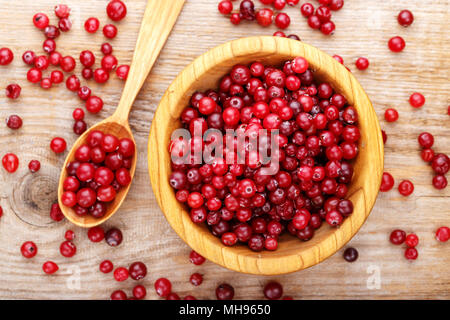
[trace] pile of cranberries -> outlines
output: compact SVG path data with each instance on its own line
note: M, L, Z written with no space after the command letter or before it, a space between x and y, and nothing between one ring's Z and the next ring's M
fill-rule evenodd
M132 158L135 152L135 146L133 141L128 138L124 138L120 139L113 135L104 133L100 131L93 131L88 136L85 144L81 145L76 151L74 156L74 160L67 165L66 169L68 176L63 183L64 191L61 197L61 203L66 206L72 208L77 215L82 216L89 214L96 218L100 218L104 216L106 212L106 204L114 200L118 191L123 187L127 187L131 181L129 170L132 164Z
M197 92L193 95L190 106L183 111L181 118L184 127L190 131L192 137L190 141L172 140L168 150L173 154L181 151L194 155L196 148L207 149L210 143L195 135L195 129L199 127L202 135L207 129L216 129L224 133L228 129L241 130L247 134L258 136L260 130L280 130L274 137L281 147L272 153L281 165L270 175L263 172L274 163L261 164L261 153L271 146L268 142L261 142L257 150L237 150L235 137L231 146L227 144L223 154L215 154L214 158L200 164L172 162L172 172L169 178L170 185L176 190L176 199L189 207L192 221L196 223L206 223L214 235L221 238L224 245L233 246L238 242L245 243L254 251L277 250L279 236L286 231L304 241L312 238L315 230L325 221L332 226L339 226L353 211L353 202L345 199L353 174L352 160L357 156L360 133L357 123L359 118L354 107L349 105L343 95L335 92L329 83L316 82L305 58L298 57L278 68L265 66L257 61L249 66L237 65L221 81L218 91ZM226 163L223 156L237 153L245 154L246 164Z
M391 232L390 237L390 242L395 245L400 245L404 243L406 244L406 248L404 254L405 258L409 260L416 260L418 257L418 252L416 248L419 242L419 238L416 234L412 233L407 235L406 232L400 229L396 229Z
M433 171L435 175L432 180L432 183L435 188L439 190L447 188L448 182L446 176L450 168L450 160L447 155L442 153L436 154L432 148L434 144L434 136L427 132L422 132L418 137L418 143L422 149L421 154L422 159L426 162L430 164Z
M255 9L254 1L250 0L244 0L240 2L239 11L234 11L233 0L224 0L219 2L218 7L219 12L224 15L229 15L230 22L235 25L240 24L242 20L255 21L260 25L264 27L268 27L274 22L277 28L282 29L286 29L290 26L291 20L289 15L281 11L285 8L286 4L290 6L296 6L301 1L297 0L259 0L264 5L270 5L274 8L269 8ZM331 21L332 11L338 11L344 6L344 0L319 0L320 5L316 10L311 3L305 3L301 5L300 11L303 16L308 19L308 25L313 29L318 29L325 35L329 35L333 33L335 29L335 24ZM287 36L281 31L277 31L273 36ZM301 40L296 36L291 34L290 38ZM273 9L278 10L275 13Z

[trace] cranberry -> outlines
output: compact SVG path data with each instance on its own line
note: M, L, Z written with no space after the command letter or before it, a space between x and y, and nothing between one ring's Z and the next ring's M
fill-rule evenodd
M112 54L113 50L113 48L110 43L103 43L101 46L101 51L104 55L108 55Z
M133 295L136 299L141 300L145 298L147 293L145 287L141 285L138 285L134 287L132 291Z
M26 258L28 259L32 258L37 255L38 249L35 243L31 241L28 241L23 243L20 250L21 250L21 254Z
M233 10L233 5L231 1L229 0L222 0L218 5L218 11L222 14L226 15L231 13Z
M435 189L441 190L446 188L448 184L447 178L443 175L437 175L433 177L432 182L433 185Z
M20 95L21 91L21 87L17 84L11 84L6 87L6 96L11 99L17 99Z
M404 243L406 239L406 234L403 230L395 229L397 230L393 230L390 235L390 242L395 245L400 245Z
M386 172L384 172L382 176L382 180L380 188L381 193L382 192L386 192L392 189L394 185L394 179L390 173Z
M122 290L117 290L113 292L110 297L111 300L127 300L128 297L127 297L126 293Z
M75 235L74 231L70 230L67 230L65 233L64 238L69 241L73 241L75 239Z
M409 260L416 260L418 257L418 251L414 248L407 248L405 251L405 258Z
M58 84L64 81L64 76L62 72L58 70L55 70L51 72L50 80L52 84Z
M369 66L369 60L367 58L361 57L357 59L355 64L358 69L361 70L366 70Z
M36 57L36 54L32 51L25 51L23 55L22 56L23 61L28 65L30 65L34 66L35 61Z
M88 230L88 237L90 240L91 241L96 243L102 241L105 237L104 231L102 227L96 226L97 227L93 227Z
M301 13L304 17L308 18L314 14L314 6L310 3L304 3L303 5L302 3L301 9L300 7Z
M11 153L8 153L4 155L2 159L2 164L5 170L9 172L10 173L14 173L18 168L19 164L19 160L17 156L15 154Z
M419 239L417 235L414 234L410 234L406 236L405 243L408 247L413 248L417 246L419 242Z
M59 66L62 60L62 55L58 52L54 51L56 52L52 52L49 57L49 63L54 66ZM60 72L59 70L58 72Z
M265 285L264 290L263 288L264 295L267 299L272 300L278 300L282 297L283 293L283 287L277 282L272 281Z
M156 280L154 286L156 293L161 297L166 297L170 294L172 289L172 285L170 281L168 279L164 278L160 278Z
M100 98L96 96L90 96L87 100L85 105L87 110L91 113L95 114L100 112L103 108L103 100Z
M68 18L70 15L71 10L67 5L63 4L60 4L55 6L54 11L56 16L61 19Z
M48 261L44 263L42 267L43 271L47 274L53 274L59 270L59 268L57 264L51 261Z
M429 148L425 149L424 148L421 152L421 158L426 162L431 162L433 159L435 154L433 150Z
M88 19L85 21L84 27L85 29L88 33L94 33L99 29L100 23L98 19L94 17L92 17Z
M84 133L87 129L87 123L82 120L77 120L79 121L75 121L73 128L74 133L78 135L80 135Z
M99 270L103 273L108 273L112 272L112 271L114 267L112 262L108 260L105 260L101 262L99 266Z
M109 79L109 74L106 70L102 68L99 68L94 71L94 80L98 83L104 83L108 81Z
M11 129L16 130L21 128L23 123L22 119L17 115L10 115L6 120L6 122L7 126Z
M126 65L121 65L117 67L116 72L117 77L122 80L127 80L129 71L130 70L130 66Z
M118 0L112 0L114 1L110 1L106 8L107 14L110 19L114 21L119 21L125 18L125 17L127 13L127 8L125 4L122 1Z
M220 284L216 289L216 296L218 300L232 300L234 296L234 288L230 285L226 283L222 283L224 284Z
M70 72L74 70L76 66L76 62L74 58L70 56L66 56L64 57L63 57L60 64L61 68L64 72Z
M47 56L37 56L35 60L35 67L40 70L44 70L48 68L49 64L49 61Z
M201 285L203 281L203 277L202 275L198 273L195 273L190 276L190 283L195 286L197 286Z
M433 159L432 162L432 168L435 173L439 175L444 175L449 171L450 167L450 160L448 156L444 154L436 154Z
M272 10L268 8L266 8L259 10L256 14L256 19L258 24L264 27L270 26L272 24L273 18L273 12ZM287 22L283 20L282 22L285 23Z
M287 14L283 13L279 13L275 18L275 23L277 27L281 29L285 29L289 27L290 23L290 18Z
M241 17L239 13L232 13L230 16L230 22L235 25L236 25L240 24L241 20Z
M118 32L117 27L111 24L108 24L104 26L103 31L104 36L109 39L114 39L117 35Z
M49 39L54 39L60 36L60 31L57 26L52 25L48 25L44 30L44 35Z
M51 219L57 222L62 221L60 220L64 219L64 216L58 204L56 203L51 205L50 215Z
M93 75L93 70L89 68L84 68L82 71L82 75L84 79L88 80L92 79Z
M75 92L79 90L80 86L80 81L78 77L74 75L68 77L66 81L66 85L67 89L68 89Z
M49 54L53 53L56 49L56 42L52 39L48 39L43 42L43 50L48 54Z
M27 80L32 83L38 83L42 78L42 71L36 68L31 68L27 73Z
M78 205L84 208L88 208L95 204L96 199L96 195L95 191L89 188L82 188L84 189L80 189L77 193L77 201Z
M84 86L79 88L77 93L80 99L84 101L85 101L90 97L92 92L90 88L86 86Z
M38 13L33 16L33 22L36 28L41 29L45 29L49 24L49 19L47 15L43 13Z
M91 51L87 50L83 51L82 51L80 55L80 61L82 65L86 67L90 67L94 65L95 63L95 56Z
M398 36L391 38L388 43L388 45L389 49L393 52L402 52L406 45L404 40L402 37Z
M323 23L320 27L321 32L325 35L329 35L333 33L335 29L335 25L332 21L328 21L328 22Z
M411 95L409 99L410 105L415 108L419 108L423 106L425 104L425 100L424 96L420 93L418 93L416 92Z
M398 23L402 26L406 27L411 25L413 23L414 19L414 17L411 11L407 10L402 10L398 15L397 20L398 18Z
M123 267L119 267L114 270L114 279L119 282L122 282L128 279L129 275L129 270Z
M108 244L108 245L113 246L113 247L118 246L122 243L123 237L122 233L119 229L115 228L111 228L113 229L108 230L105 236L105 239Z
M419 135L418 140L419 143L422 148L430 148L432 147L434 143L434 139L433 135L427 132L424 132Z
M144 278L147 274L147 268L145 264L141 262L135 262L130 265L128 270L129 270L130 277L134 280L140 280Z
M28 166L31 173L34 173L40 170L41 165L39 161L37 160L32 160L30 161Z
M357 250L354 248L350 247L345 250L343 255L344 259L348 262L353 262L357 260L359 255Z
M450 228L443 226L445 227L440 227L436 232L436 239L441 242L448 242L446 241L450 240Z
M202 256L196 252L195 251L191 251L189 258L191 263L192 263L196 265L202 265L205 261L206 259Z
M76 246L70 241L64 241L60 246L60 252L63 256L68 258L73 257L76 253Z
M398 189L401 195L402 194L404 196L408 196L413 193L414 189L414 186L412 182L408 180L404 180L399 184Z
M399 115L396 109L390 108L385 110L385 120L388 122L394 122L398 120L399 116Z

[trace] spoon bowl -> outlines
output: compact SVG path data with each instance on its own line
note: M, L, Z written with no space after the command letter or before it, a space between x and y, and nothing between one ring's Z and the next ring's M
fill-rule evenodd
M76 214L73 209L66 206L62 203L61 198L64 191L63 184L67 176L66 167L74 158L75 153L78 148L85 143L88 136L92 131L97 130L114 135L119 138L129 138L136 144L131 130L128 123L128 119L131 108L137 96L153 66L169 35L183 7L185 0L162 1L158 0L148 0L137 41L135 50L127 81L124 88L120 102L115 112L112 116L93 126L77 139L66 158L60 177L58 189L58 199L61 210L67 219L78 226L88 228L96 226L104 222L115 214L125 199L131 186L131 182L127 187L123 187L118 191L114 200L107 204L106 214L101 218L95 218L90 215L81 217ZM137 159L137 152L136 150L132 160L132 165L129 170L132 180L135 174Z

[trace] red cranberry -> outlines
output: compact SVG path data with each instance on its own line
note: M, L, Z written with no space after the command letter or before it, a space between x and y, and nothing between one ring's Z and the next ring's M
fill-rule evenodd
M231 13L233 10L233 5L231 1L229 0L222 0L218 5L218 11L222 14L226 15Z
M110 43L103 43L101 47L101 51L104 55L108 55L112 54L113 50L113 48Z
M395 245L400 245L404 243L406 239L406 234L403 230L395 229L397 230L393 230L390 235L390 242Z
M407 248L405 251L405 258L409 260L416 260L418 257L418 251L414 248Z
M125 65L121 65L117 67L116 72L117 77L122 80L127 80L130 67L131 66Z
M399 115L396 109L390 108L385 111L385 120L388 122L394 122L398 120L399 116Z
M20 95L21 91L21 87L17 84L11 84L6 87L6 96L11 99L17 99Z
M103 100L100 98L96 96L90 96L87 100L85 105L87 110L91 113L95 114L100 112L103 108Z
M2 164L5 170L9 172L10 173L14 173L18 168L19 164L19 160L17 156L15 154L11 153L8 153L4 155L2 159Z
M28 166L31 173L34 173L40 170L41 165L39 161L37 160L32 160L30 161Z
M108 24L104 26L103 31L104 36L109 39L114 39L117 35L118 32L117 27L111 24Z
M64 241L60 246L60 252L63 256L68 258L73 257L76 253L76 247L72 242L68 241Z
M425 103L425 98L421 93L417 93L417 92L411 95L409 99L410 105L415 108L419 108L423 106Z
M392 189L394 185L394 179L390 173L386 172L384 172L382 176L382 180L380 188L381 193L382 192L386 192Z
M195 286L197 286L201 285L203 281L203 277L202 275L198 273L195 273L190 276L190 283Z
M134 280L140 280L144 278L147 274L147 268L145 264L141 262L135 262L130 265L128 270L129 270L130 277Z
M408 196L413 193L414 189L414 186L412 182L408 180L404 180L399 184L398 189L401 195L402 194L404 196Z
M419 239L417 235L414 234L410 234L406 236L405 243L408 247L413 248L417 246L419 242Z
M119 267L114 270L114 279L119 282L122 282L128 279L129 275L129 270L123 267Z
M16 130L21 128L23 123L22 119L17 115L10 115L6 120L6 122L7 126L11 129Z
M88 230L88 237L90 240L91 241L96 243L101 241L103 240L105 236L103 228L96 226L97 227L93 227Z
M43 50L48 54L49 54L53 53L56 49L56 42L52 39L48 39L43 42Z
M218 300L232 300L234 296L234 289L231 285L224 283L222 284L220 284L216 289L216 296Z
M407 10L402 10L398 15L397 20L398 18L398 23L402 26L406 27L412 24L414 20L414 17L411 11Z
M421 158L426 162L431 162L433 159L435 155L434 151L432 149L428 148L429 149L423 149L421 152Z
M114 1L110 1L106 9L108 17L112 20L115 21L119 21L125 18L125 17L127 13L127 8L125 4L122 1L118 0L112 0Z
M94 17L90 17L92 18L87 19L84 25L85 30L89 33L94 33L99 29L100 23L98 19Z
M256 14L256 19L258 24L264 27L266 27L272 24L273 18L273 12L272 10L268 8L266 8L259 10ZM286 21L281 21L284 22Z
M314 6L310 3L306 3L302 4L302 5L300 9L302 15L307 18L313 15L315 10L314 11Z
M80 189L77 193L77 201L78 205L84 208L88 208L95 204L96 199L96 195L95 191L89 188L82 188L84 189Z
M82 65L86 67L90 67L94 65L95 63L95 58L94 54L90 51L88 50L84 50L86 51L82 51L80 55L80 61Z
M441 190L446 188L448 184L447 178L443 175L437 175L433 177L432 182L433 185L435 189Z
M111 300L127 300L128 297L127 297L126 293L122 290L117 290L113 292L110 297Z
M75 92L79 90L80 86L80 81L78 77L74 75L68 77L66 81L66 85L67 89L68 89Z
M355 64L358 69L361 70L366 70L369 66L369 61L368 59L364 57L361 57L357 59Z
M64 18L59 20L58 25L59 29L63 32L69 32L72 27L72 21L68 18Z
M58 84L64 81L64 76L62 72L58 70L55 70L51 72L50 80L52 84Z
M36 57L36 54L32 51L25 51L23 55L22 56L23 61L28 65L30 65L34 66L35 61Z
M406 45L404 40L402 37L398 36L391 38L388 43L388 45L389 49L393 52L402 52Z
M278 300L282 297L283 293L283 287L277 282L272 281L265 285L263 292L265 297L270 300Z
M74 231L70 230L67 230L65 233L64 238L69 241L73 241L75 239L75 235Z
M52 204L50 212L50 218L55 221L58 222L65 218L58 204L56 203L54 204Z
M94 71L94 80L98 83L104 83L108 81L109 79L109 74L106 70L102 68L99 68Z
M424 132L419 135L418 140L419 143L422 148L430 148L432 147L434 143L434 139L433 135L427 132Z
M82 71L82 75L84 79L88 80L92 79L93 75L93 70L89 68L84 68Z
M436 232L436 239L441 242L448 242L446 241L450 240L450 228L443 226L445 227L440 227Z
M47 274L53 274L59 270L59 268L57 264L51 261L48 261L44 263L42 267L43 271Z
M23 243L20 250L21 250L21 254L26 258L28 259L32 258L37 255L38 249L35 243L31 241L28 241Z
M329 35L333 33L335 29L335 25L332 21L328 21L328 22L323 23L320 28L321 32L325 35Z
M49 24L49 19L47 15L43 13L38 13L33 16L33 22L36 28L41 29L45 29Z
M281 29L285 29L289 27L290 23L290 18L287 14L283 13L279 13L275 18L275 23L277 27Z
M112 262L108 260L105 260L101 262L99 266L99 270L103 273L108 273L112 272L112 271L114 267Z
M232 13L230 17L230 22L235 25L236 25L240 24L241 20L241 17L239 13Z
M348 262L353 262L357 260L359 255L357 250L354 248L350 247L345 250L343 255L344 259Z
M206 259L202 256L196 252L195 251L191 251L189 258L191 263L192 263L196 265L202 265L205 261Z
M119 246L122 242L123 238L122 233L119 229L115 228L109 229L105 236L105 239L108 244L109 245L115 247L115 246Z
M63 57L60 64L61 68L64 72L70 72L74 70L76 66L76 62L74 58L70 56L66 56L64 57Z
M432 168L435 173L439 175L444 175L449 171L450 167L450 160L448 156L444 154L436 154L433 159L432 162Z
M68 18L70 15L71 10L67 5L63 4L60 4L55 6L54 11L56 16L61 19Z
M38 83L42 78L42 71L36 68L31 68L27 73L27 80L32 83Z
M53 25L48 25L44 30L44 35L49 39L54 39L60 36L60 32L59 28Z
M138 285L134 287L132 291L133 295L136 299L141 300L145 298L147 293L145 287L141 285Z
M154 286L156 293L161 297L166 297L170 294L172 289L172 285L170 281L168 279L164 278L160 278L156 280Z

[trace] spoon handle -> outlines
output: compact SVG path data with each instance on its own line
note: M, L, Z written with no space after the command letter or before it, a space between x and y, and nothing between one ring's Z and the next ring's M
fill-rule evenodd
M183 7L185 0L148 0L146 10L144 14L131 66L129 71L128 78L124 88L120 102L113 116L119 122L127 122L130 110L137 96L166 41Z

